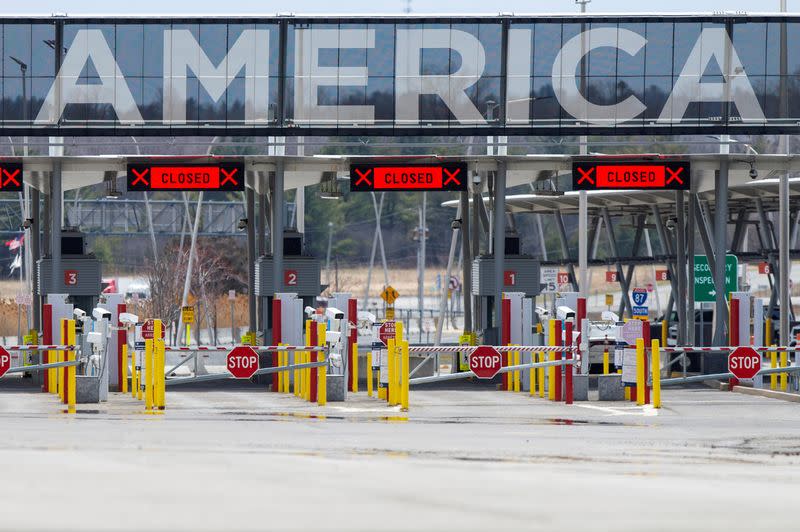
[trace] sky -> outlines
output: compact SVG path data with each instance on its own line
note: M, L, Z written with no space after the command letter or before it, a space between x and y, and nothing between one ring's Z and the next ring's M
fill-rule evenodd
M295 0L291 2L263 0L138 0L134 2L99 0L26 0L22 2L3 1L0 15L65 13L69 15L88 14L140 14L219 15L293 13L299 14L342 13L371 14L378 13L393 14L402 13L409 1L412 13L460 13L495 14L499 12L523 14L534 13L560 13L578 11L578 7L573 0L499 0L489 4L483 0L360 0ZM780 0L754 1L750 0L625 0L592 0L587 7L588 12L603 13L630 13L653 12L694 12L743 11L751 13L775 12L779 10ZM800 0L788 0L788 11L800 10Z

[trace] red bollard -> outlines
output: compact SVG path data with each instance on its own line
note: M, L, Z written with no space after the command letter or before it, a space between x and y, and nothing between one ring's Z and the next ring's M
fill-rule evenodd
M562 401L562 384L563 366L556 366L556 377L554 391L555 401ZM563 346L562 331L562 320L555 320L555 336L553 345L558 346ZM562 355L561 351L555 351L555 360L559 361L562 360Z
M46 345L53 345L52 324L52 304L44 304L42 307L42 343ZM45 370L43 373L44 377L43 382L42 391L47 392L51 391L49 388L49 372L55 370ZM51 351L43 351L40 360L44 363L52 363L56 361L51 359Z
M501 339L500 343L502 346L506 346L510 344L510 305L511 301L508 299L503 299L501 303L502 315L502 321ZM506 391L511 388L509 374L504 372L502 375L502 389ZM509 353L502 353L502 366L504 367L509 366Z
M314 367L310 369L310 379L309 388L310 394L309 401L313 403L317 401L318 375L318 367ZM310 324L310 345L314 346L318 345L318 324L316 321L312 320ZM310 361L316 361L318 353L316 352L311 352Z
M735 298L731 298L730 302L729 323L729 345L734 347L740 344L739 340L740 336L739 331L739 300ZM739 379L732 377L729 380L729 385L728 390L732 391L734 386L739 385Z
M573 370L574 366L568 365L564 367L565 375L565 400L566 404L573 404L574 391L573 386ZM571 321L567 321L565 325L565 339L566 337L565 345L569 348L571 348L573 344L572 340L573 338L573 325ZM573 357L573 351L569 349L564 350L566 360L571 360Z
M278 298L273 298L272 305L272 345L279 345L282 341L281 318L281 302ZM272 375L272 392L279 392L279 377L277 372ZM279 359L278 352L271 353L272 361L272 367L278 367L279 363Z
M358 331L355 326L349 333L349 378L349 390L353 393L356 389L356 384L354 381L354 367L358 362ZM348 300L348 321L356 326L358 322L357 301L354 297Z

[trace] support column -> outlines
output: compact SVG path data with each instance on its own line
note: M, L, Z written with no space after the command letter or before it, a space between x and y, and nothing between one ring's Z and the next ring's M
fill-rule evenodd
M687 234L687 284L687 307L688 315L686 321L686 330L685 335L688 345L694 346L696 340L694 284L695 285L694 261L695 251L696 219L697 200L695 192L690 192L689 196Z
M273 188L272 193L272 220L271 229L273 268L273 289L275 293L282 291L283 281L283 256L284 210L284 162L282 158L278 158L276 162Z
M683 191L680 190L676 192L676 215L677 219L676 230L677 239L676 246L676 266L675 270L677 274L677 297L674 298L677 304L678 323L677 330L677 342L679 346L685 345L686 339L686 278L686 235L685 231L686 227L685 212L685 196Z
M472 252L470 255L473 260L480 256L480 214L483 208L483 204L482 193L472 193L472 205L471 236L470 236ZM481 316L481 309L480 298L474 297L471 293L466 295L474 303L473 308L473 319L472 330L476 332L480 330L482 325Z
M639 255L644 228L646 220L646 215L643 214L638 216L637 221L636 230L633 243L631 255L635 257ZM635 263L628 264L628 268L624 278L628 287L633 276L635 268ZM618 315L623 317L626 306L626 298L621 297L618 309ZM624 285L622 283L622 278L618 275L618 280L621 290Z
M64 289L62 268L61 263L61 242L62 220L62 182L61 161L57 159L53 161L53 166L51 174L50 193L51 200L50 233L51 240L50 244L51 256L52 257L51 264L52 268L51 273L51 293L63 293Z
M630 299L629 281L625 278L621 263L619 260L619 252L613 227L608 209L604 207L602 212L613 255L617 260L616 266L618 279L622 289L622 299L627 307L631 316L633 315L632 306Z
M789 227L791 222L790 218L789 195L789 180L788 171L781 173L779 187L779 257L779 308L780 312L779 339L780 345L789 346L791 308L790 291L790 284L791 269Z
M494 324L499 334L502 329L502 300L505 260L505 225L506 221L505 214L506 170L506 162L503 160L498 163L498 168L495 177L495 192L493 218L494 240L494 280L495 284L494 297L494 311L495 317Z
M460 196L462 227L461 235L462 255L462 276L463 280L462 284L464 316L464 333L468 333L472 331L472 280L471 276L472 268L472 260L470 250L469 239L472 234L470 230L470 219L468 191L461 191Z
M38 271L37 262L41 259L40 233L42 226L40 203L40 193L38 189L31 187L30 192L31 204L30 215L33 220L33 223L30 229L31 274L33 326L37 331L41 331L41 302L37 287L38 283Z
M561 249L563 258L567 261L567 266L569 278L574 290L579 291L574 265L570 253L569 254L568 240L561 212L557 210L554 214L559 233Z
M725 345L728 313L727 296L725 289L726 262L725 257L727 250L728 187L729 169L729 162L726 156L721 162L716 187L715 231L714 236L715 276L714 276L716 295L716 314L714 340L714 345Z
M248 331L257 331L256 308L255 279L256 243L256 224L255 201L255 192L253 188L246 188L245 194L246 196L246 211L245 215L247 219L246 229L247 233L248 284L248 314L249 320Z

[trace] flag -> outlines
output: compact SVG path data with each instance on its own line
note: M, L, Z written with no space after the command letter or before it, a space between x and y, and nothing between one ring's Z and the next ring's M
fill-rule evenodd
M22 254L18 253L15 257L13 261L10 266L11 273L12 275L17 268L21 268L22 264Z
M23 244L24 239L24 235L13 240L7 241L6 240L5 244L9 249L9 251L13 251L20 248Z

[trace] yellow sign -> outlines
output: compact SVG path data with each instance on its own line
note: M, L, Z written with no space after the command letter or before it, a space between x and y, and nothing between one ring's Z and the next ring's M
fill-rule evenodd
M244 345L249 345L253 346L256 345L256 333L251 331L246 333L241 337L241 343Z
M381 294L381 298L389 305L393 305L399 296L399 292L391 286L387 286Z
M459 345L469 346L473 346L477 344L477 338L475 333L468 333L460 335L459 340ZM463 352L459 352L458 355L459 372L465 372L470 370L469 365L469 359L467 354Z
M605 297L605 305L610 307L611 306L613 305L613 295L611 294L606 294Z
M182 309L182 320L184 324L193 324L195 316L194 311L194 307L190 306L183 306Z
M394 320L395 318L395 309L392 307L388 307L386 310L386 320Z

